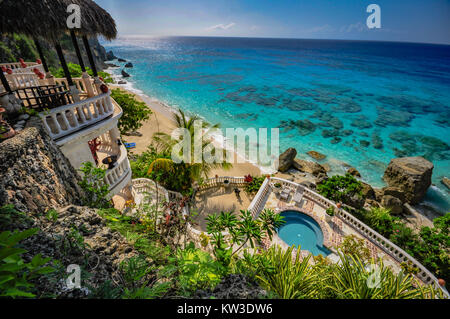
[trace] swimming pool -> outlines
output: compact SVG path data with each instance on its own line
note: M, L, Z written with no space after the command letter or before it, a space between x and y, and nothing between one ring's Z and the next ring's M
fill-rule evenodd
M279 214L283 216L286 223L278 229L277 233L280 238L290 246L295 245L301 247L301 250L308 250L315 256L320 254L324 256L328 255L332 252L323 246L323 234L321 229L317 222L311 217L305 214L295 211L285 211Z

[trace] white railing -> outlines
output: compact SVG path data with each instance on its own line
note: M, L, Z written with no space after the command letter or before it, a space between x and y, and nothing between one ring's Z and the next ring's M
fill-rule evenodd
M109 185L109 190L111 190L117 186L124 178L126 176L131 173L131 169L127 154L126 148L121 144L120 151L120 155L117 161L117 163L112 169L108 169L104 178L104 182Z
M275 181L284 187L288 187L293 190L297 189L303 191L303 196L308 197L316 203L320 205L324 208L334 207L337 216L347 224L353 228L366 238L378 246L386 253L394 258L398 263L407 262L411 263L420 270L416 275L420 280L426 284L431 284L442 290L447 298L449 297L447 290L439 285L437 278L419 262L399 247L384 237L352 215L343 209L339 209L333 201L329 200L315 192L304 186L296 183L279 178L271 177L269 181ZM249 209L255 217L261 212L265 205L267 193L271 191L268 178L267 177L249 207Z
M10 84L12 90L36 86L40 85L38 76L36 74L32 73L15 73L11 74L5 74L6 78Z
M229 183L229 185L242 186L246 185L245 178L243 177L235 177L221 176L216 178L211 178L204 180L200 186L199 184L198 190L204 190L210 188L218 187L223 186L226 179Z
M132 192L133 198L138 199L143 199L144 196L148 194L154 194L158 193L159 197L158 200L162 200L164 199L167 203L169 200L169 194L167 190L150 179L144 178L132 179ZM140 204L140 201L135 204Z
M69 135L86 127L109 117L114 113L114 108L110 96L110 92L84 100L46 111L40 113L39 115L43 121L44 125L53 139L57 139Z
M85 84L83 78L72 78L72 80L79 93L83 94L87 94L88 92ZM66 78L55 78L54 80L56 85L63 85L66 90L70 90L68 82ZM94 94L98 94L95 86L93 83L93 79L89 79L90 82L91 80L93 91L94 89Z
M43 74L44 72L45 74L44 69L42 64L38 64L35 62L24 62L27 66L26 68L22 68L21 63L19 62L14 62L12 63L2 63L0 64L0 68L4 66L4 67L9 68L15 73L33 73L33 68L38 68Z

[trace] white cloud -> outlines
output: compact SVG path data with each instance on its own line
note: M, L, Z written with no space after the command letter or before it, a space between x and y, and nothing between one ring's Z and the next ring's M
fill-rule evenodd
M207 28L207 30L211 31L216 30L226 30L230 29L236 25L234 22L232 22L226 25L224 24L220 24L212 26Z
M351 25L341 27L340 32L347 33L354 32L352 31L359 32L367 31L367 26L360 22L356 22L358 23L350 24Z

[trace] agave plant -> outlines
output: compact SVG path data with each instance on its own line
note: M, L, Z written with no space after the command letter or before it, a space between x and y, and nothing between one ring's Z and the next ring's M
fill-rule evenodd
M319 277L309 265L310 255L302 260L300 260L300 248L293 258L293 253L294 245L285 251L281 247L277 246L271 247L268 251L264 253L263 257L268 260L272 267L262 267L260 272L256 277L261 283L266 290L274 292L282 299L298 299L317 298L319 294L317 283L321 281Z
M338 299L426 299L443 298L442 291L431 286L422 285L415 279L411 275L401 272L394 274L392 270L384 265L381 259L372 267L364 262L356 255L345 255L339 252L341 263L333 266L331 278L325 286L333 292ZM374 264L372 259L372 266Z

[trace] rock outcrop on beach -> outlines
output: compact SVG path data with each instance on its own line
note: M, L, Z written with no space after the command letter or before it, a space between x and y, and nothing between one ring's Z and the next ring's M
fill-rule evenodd
M317 160L321 160L326 158L326 155L323 154L316 151L308 151L307 154L313 158Z
M390 187L395 187L404 193L405 201L411 204L417 204L423 199L431 183L432 172L434 167L431 162L422 157L404 157L402 158L396 158L391 160L384 174L383 178Z
M357 169L353 167L351 167L347 170L347 174L348 173L353 176L355 177L359 177L360 179L361 175Z
M289 148L279 156L279 164L278 171L283 172L285 172L289 170L292 166L295 158L297 154L297 152L295 148Z
M133 64L130 62L128 62L125 66L125 68L133 68Z
M118 60L118 62L128 62L126 60L121 58L117 58Z
M316 177L322 174L326 174L326 169L321 165L315 162L298 159L294 159L292 166L296 169L302 172L309 173Z
M106 59L109 61L117 59L117 58L113 52L114 51L108 51L106 54Z
M121 73L124 78L130 77L130 76L126 71L122 70Z

